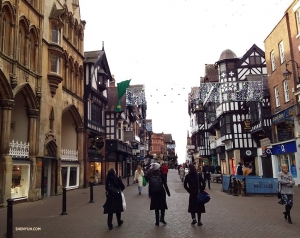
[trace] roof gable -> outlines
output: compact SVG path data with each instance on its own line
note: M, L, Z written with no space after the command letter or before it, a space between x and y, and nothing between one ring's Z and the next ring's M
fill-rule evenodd
M253 44L253 45L244 55L237 63L236 67L241 67L246 66L250 67L250 66L254 67L260 65L264 65L266 64L265 55L264 51L259 48L256 44ZM259 63L256 63L255 57L256 58L260 61L257 61Z

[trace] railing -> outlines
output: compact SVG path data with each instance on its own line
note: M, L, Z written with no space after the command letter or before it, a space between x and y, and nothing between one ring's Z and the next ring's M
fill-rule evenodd
M66 161L78 161L78 151L74 150L65 149L61 149L61 160Z
M13 141L9 143L9 155L13 157L28 158L29 156L29 143L24 143L16 141L16 143L13 139Z

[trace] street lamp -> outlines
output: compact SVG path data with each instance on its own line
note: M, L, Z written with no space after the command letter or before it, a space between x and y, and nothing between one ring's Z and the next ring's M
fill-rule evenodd
M284 79L286 80L290 80L290 78L292 74L292 72L287 69L289 68L287 68L289 64L287 63L291 62L294 62L296 65L297 81L297 83L298 85L300 81L299 78L299 70L298 72L299 67L297 62L293 60L288 60L290 61L287 61L286 65L286 69L283 73Z

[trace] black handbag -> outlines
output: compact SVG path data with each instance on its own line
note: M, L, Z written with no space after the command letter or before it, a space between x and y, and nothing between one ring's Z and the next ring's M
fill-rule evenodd
M281 185L282 184L278 183L277 195L278 199L281 199Z
M197 178L198 190L197 203L201 203L204 204L210 201L210 199L211 199L209 194L205 191L200 192L199 181L199 175L197 172Z

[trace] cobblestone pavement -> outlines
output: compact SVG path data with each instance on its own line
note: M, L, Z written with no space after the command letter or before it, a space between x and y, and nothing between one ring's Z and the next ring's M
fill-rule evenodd
M146 237L204 237L211 238L260 237L264 238L287 237L300 237L300 187L295 188L294 206L292 210L292 219L294 224L290 225L284 219L282 214L284 207L278 204L276 197L255 196L247 197L235 197L221 192L221 184L212 183L210 192L212 199L206 206L206 214L202 215L202 227L190 226L191 220L190 215L187 211L188 197L175 170L169 170L168 183L172 197L167 197L167 203L169 208L166 212L165 219L168 225L154 226L155 220L154 211L149 210L150 200L147 195L147 187L143 188L142 195L138 195L137 187L130 178L131 184L124 189L127 203L127 209L122 215L124 223L121 227L117 227L116 217L113 221L115 226L113 230L109 231L106 224L107 215L104 215L102 206L105 200L104 186L94 186L94 203L89 203L89 189L79 189L67 192L67 215L61 216L62 206L62 196L56 196L31 203L23 203L14 205L14 229L18 227L39 227L40 231L14 231L14 237L46 238L51 237L59 238L70 237L74 238L89 237L121 238ZM6 227L6 208L1 208L0 213L0 237L5 237ZM123 184L127 184L126 179Z

